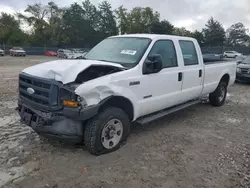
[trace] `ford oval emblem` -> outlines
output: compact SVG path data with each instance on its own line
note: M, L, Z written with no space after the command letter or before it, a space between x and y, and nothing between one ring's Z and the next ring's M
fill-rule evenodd
M27 92L31 95L35 93L35 90L32 88L27 88Z

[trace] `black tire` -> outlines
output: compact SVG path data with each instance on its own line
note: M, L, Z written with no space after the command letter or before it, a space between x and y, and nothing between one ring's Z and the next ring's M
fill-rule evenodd
M95 155L99 155L112 152L120 148L122 143L126 140L129 135L130 131L130 121L127 115L122 109L115 107L110 107L103 110L94 117L88 121L85 128L84 137L84 143L90 153ZM118 144L112 148L110 149L105 148L102 143L102 132L106 124L113 119L117 119L121 122L123 129L122 135L120 140Z
M221 106L225 103L227 92L227 83L225 81L221 81L215 91L209 95L209 99L210 103L214 106L218 106L217 107Z

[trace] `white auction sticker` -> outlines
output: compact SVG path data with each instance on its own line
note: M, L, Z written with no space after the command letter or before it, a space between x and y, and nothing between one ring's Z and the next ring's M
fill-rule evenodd
M136 53L136 51L132 50L123 50L122 49L121 54L131 55L135 55Z

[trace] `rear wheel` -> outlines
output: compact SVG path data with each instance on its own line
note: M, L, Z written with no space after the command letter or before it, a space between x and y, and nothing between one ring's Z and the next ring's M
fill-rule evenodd
M209 99L210 103L214 106L222 106L225 102L226 97L227 93L227 83L225 81L221 81L215 91L209 95Z
M110 107L110 108L105 109L96 116L87 122L86 127L85 126L84 141L85 145L90 153L94 154L95 155L99 155L111 152L116 150L120 147L122 143L128 136L130 132L130 123L129 119L127 115L122 109L114 107Z

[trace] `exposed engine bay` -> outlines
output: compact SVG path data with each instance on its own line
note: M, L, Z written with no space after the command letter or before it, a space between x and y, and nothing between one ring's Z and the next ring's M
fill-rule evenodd
M74 84L80 84L87 81L95 79L99 77L100 77L114 73L119 72L125 70L125 69L117 67L104 65L92 65L83 71L79 73L75 80Z

